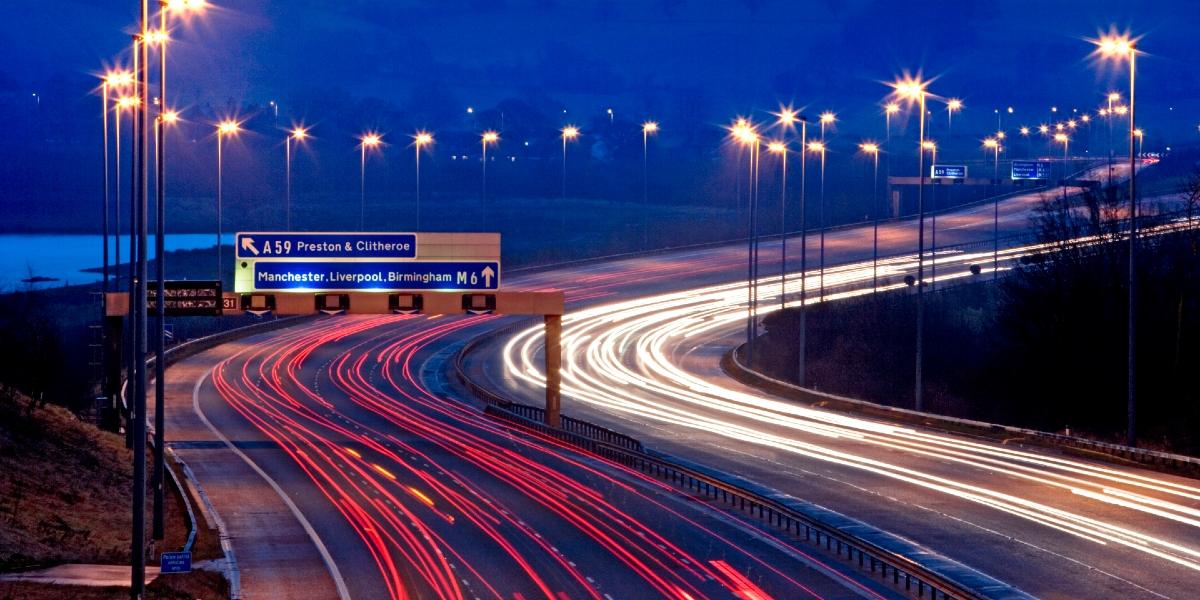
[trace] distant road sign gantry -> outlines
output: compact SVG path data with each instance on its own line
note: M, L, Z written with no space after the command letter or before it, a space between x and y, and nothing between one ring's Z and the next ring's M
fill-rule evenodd
M1049 179L1051 176L1051 167L1050 163L1043 161L1013 161L1011 171L1011 180L1038 180Z

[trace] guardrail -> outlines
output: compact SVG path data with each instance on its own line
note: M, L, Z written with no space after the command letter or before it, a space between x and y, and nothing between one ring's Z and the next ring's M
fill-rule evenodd
M512 402L482 385L476 384L467 374L462 360L475 349L477 345L496 336L508 334L531 325L528 319L521 319L471 339L456 354L453 364L454 375L461 385L477 399L487 404L489 408L501 409L528 420L544 420L545 408ZM560 419L561 430L623 448L639 452L644 450L642 443L635 438L589 422L562 415Z
M861 572L918 598L944 599L1027 598L1025 594L1016 589L949 561L941 562L960 568L974 580L968 585L925 566L913 558L883 547L863 538L824 523L798 506L799 502L785 496L769 497L666 458L627 448L565 430L552 428L505 407L489 403L485 410L486 415L537 435L555 440L611 461L757 519L762 524L791 536L794 541L802 541L823 548L859 568ZM929 556L927 551L911 544L907 550L924 558ZM856 523L850 527L862 527Z
M1117 458L1161 471L1195 477L1200 476L1200 458L1127 446L1061 434L935 414L890 406L813 390L774 378L749 368L738 357L741 344L726 353L721 362L723 371L737 381L781 396L824 407L876 417L893 422L909 423L958 433L971 432L992 437L999 435L1022 438L1026 441L1048 447L1066 447L1087 452L1099 458Z

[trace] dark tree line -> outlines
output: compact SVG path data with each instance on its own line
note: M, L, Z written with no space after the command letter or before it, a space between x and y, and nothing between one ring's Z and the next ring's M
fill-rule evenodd
M1060 198L1047 198L1035 221L1039 239L1055 250L1027 259L997 285L983 281L927 293L926 349L927 405L936 412L1055 431L1065 430L1120 441L1126 426L1126 354L1128 281L1127 198L1122 188L1088 191L1080 201L1067 206ZM1200 354L1200 230L1183 228L1162 234L1151 229L1170 220L1150 208L1143 213L1144 232L1137 253L1137 366L1139 437L1142 444L1188 453L1200 452L1200 385L1194 377ZM808 382L819 389L908 408L912 404L915 295L877 295L810 308ZM759 366L778 377L795 380L797 318L791 309L768 317ZM1183 179L1173 217L1200 216L1200 175L1200 170Z

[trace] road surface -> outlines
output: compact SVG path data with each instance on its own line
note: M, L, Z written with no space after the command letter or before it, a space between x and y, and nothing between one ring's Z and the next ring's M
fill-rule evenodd
M371 317L332 317L227 344L171 367L169 444L192 469L230 531L246 598L769 598L895 597L892 593L847 576L840 565L829 566L729 513L712 509L666 485L547 440L530 439L484 417L478 407L448 398L423 382L454 348L446 340L468 338L494 318L436 318L390 315Z
M564 321L563 412L636 436L651 447L732 472L911 539L1035 595L1048 598L1193 598L1200 587L1200 486L1193 480L1076 458L1051 451L1034 450L817 410L776 398L729 380L719 369L720 354L745 339L745 249L732 246L679 252L561 269L506 280L509 285L548 286L566 282L570 309ZM540 342L534 327L473 352L468 371L510 395L534 404L540 384ZM829 300L871 287L870 226L833 231L827 238ZM992 205L983 205L939 218L939 243L970 243L991 239ZM939 254L939 277L970 277L968 266L981 265L987 278L992 253L985 243L978 253L953 251ZM1036 193L1001 204L1001 235L1028 231L1030 213L1041 202ZM778 244L764 245L762 273L774 276L759 292L765 310L779 306ZM879 236L884 255L910 249L915 228L910 221L886 224ZM880 274L894 286L916 266L912 256L883 261ZM786 301L795 302L798 274L792 273ZM796 239L789 244L789 266L799 265ZM815 239L809 238L809 266L814 266ZM810 271L807 289L815 291L819 277ZM911 398L911 390L897 390L900 398Z

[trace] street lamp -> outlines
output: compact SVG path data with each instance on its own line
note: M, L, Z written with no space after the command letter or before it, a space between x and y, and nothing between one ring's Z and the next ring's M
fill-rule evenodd
M375 149L382 144L382 135L375 132L366 132L360 138L360 231L365 231L365 162L368 149Z
M643 142L643 194L642 219L643 249L648 248L648 213L649 209L648 200L648 137L655 134L659 131L659 124L654 121L647 121L642 124Z
M1127 36L1111 33L1094 41L1097 47L1096 52L1102 57L1119 61L1127 58L1129 62L1129 153L1130 157L1129 194L1129 254L1127 321L1127 445L1136 446L1136 302L1137 298L1136 277L1136 265L1138 202L1136 191L1136 156L1134 152L1135 132L1139 131L1136 125L1135 106L1136 59L1137 55L1136 41ZM1118 106L1118 114L1124 114L1122 110Z
M999 202L999 194L994 194L994 203L993 236L994 240L993 259L993 280L998 276L998 224ZM994 157L993 184L997 186L999 182L998 169L998 161L1001 148L1000 141L996 138L988 138L982 141L984 148L992 150ZM1028 136L1029 131L1027 127L1022 127L1022 135Z
M1057 133L1054 137L1055 142L1063 144L1063 160L1062 181L1063 196L1064 207L1067 200L1067 181L1069 176L1068 161L1068 154L1070 138L1066 133Z
M873 184L872 207L871 211L873 223L873 275L872 279L873 285L873 292L877 290L878 233L879 218L878 217L878 178L879 156L880 148L878 144L874 142L863 142L858 146L861 152L871 155L873 160Z
M486 176L487 172L487 152L488 146L499 142L500 138L499 133L493 130L487 130L481 134L482 159L481 182L481 206L483 227L486 231L487 225L487 207L486 202L487 180Z
M819 141L808 142L807 150L812 153L820 155L820 190L818 216L820 231L819 258L819 297L823 302L824 298L823 280L824 274L824 214L824 191L825 169L825 161L826 147L824 143Z
M301 143L308 138L308 129L302 126L294 126L285 140L285 211L286 229L290 232L292 228L291 221L291 206L292 184L291 166L292 166L292 142Z
M930 251L931 289L936 287L936 230L938 205L936 189L935 187L932 201L933 209L931 214ZM926 139L921 145L924 150L930 152L931 156L931 170L936 168L937 146L934 141Z
M787 234L786 225L787 183L787 168L788 148L787 143L781 140L768 143L768 151L779 156L781 161L781 214L781 278L780 305L781 309L785 306L786 276L786 238Z
M1139 128L1133 131L1133 135L1138 139L1138 156L1143 155L1144 147L1143 149L1144 141L1144 131Z
M953 113L962 109L963 103L960 99L954 98L950 98L947 103L948 132L948 136L952 131L952 119Z
M906 77L893 84L896 96L918 103L920 115L919 122L918 167L919 174L918 197L918 271L916 280L918 301L917 312L915 366L914 405L917 411L923 410L923 335L924 313L923 284L924 268L924 187L925 178L924 169L924 146L927 83L918 78Z
M833 124L836 120L836 115L830 111L821 112L819 120L821 127L821 141L824 142L825 138L826 127Z
M777 149L767 148L771 151L781 155L782 161L783 176L781 186L781 279L780 302L781 310L786 304L787 247L787 160L788 146L785 136L794 130L795 124L799 117L797 111L790 107L781 107L780 112L774 114L778 117L777 122L785 138L775 143ZM805 152L801 147L801 156Z
M562 150L562 198L565 203L566 197L567 165L567 142L576 140L580 134L578 127L572 125L568 125L561 130ZM563 212L563 219L565 224L565 209Z
M421 165L420 160L422 151L424 147L432 145L434 141L433 135L427 131L419 130L413 137L414 143L416 183L416 201L417 231L421 230Z
M801 164L800 203L799 209L800 215L801 248L800 281L800 302L799 307L800 317L797 384L802 387L806 385L806 357L807 281L807 207L806 203L807 193L806 174L807 152L807 129L808 121L805 116L800 116L801 130L800 150Z
M222 276L222 209L223 187L223 142L226 137L236 135L240 130L240 123L231 119L226 119L217 124L217 171L218 175L217 188L217 233L216 237L217 253L217 280L221 282Z
M758 263L757 228L757 162L761 141L754 124L740 117L730 129L731 135L735 141L750 149L749 156L749 168L748 197L749 203L748 267L747 290L748 295L746 332L747 338L747 363L752 365L754 344L757 336L757 326L756 315L757 311Z

